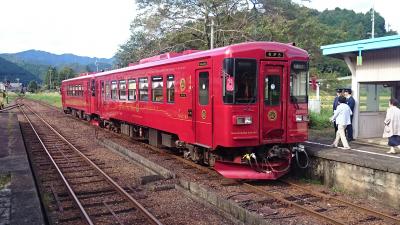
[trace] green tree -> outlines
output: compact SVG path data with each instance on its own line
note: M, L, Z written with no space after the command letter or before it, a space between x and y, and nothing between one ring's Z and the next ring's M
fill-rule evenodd
M59 71L58 76L57 85L60 86L62 81L68 79L74 78L75 77L75 73L73 69L69 67L64 67Z
M38 85L36 81L35 80L31 80L33 81L30 81L27 87L28 91L34 93L38 90Z
M211 45L211 24L214 23L214 48L247 41L260 41L295 42L297 46L309 51L311 62L311 67L316 68L317 73L336 74L341 77L349 74L348 68L342 61L322 56L320 46L335 43L368 38L371 25L370 12L365 14L343 9L326 10L322 12L295 4L290 0L177 0L173 1L165 0L137 0L139 13L131 25L131 38L121 46L116 55L116 61L117 67L125 66L132 62L136 62L144 58L172 51L180 51L188 49L209 49ZM390 35L394 32L386 32L384 25L384 18L376 12L376 36Z
M49 67L46 73L44 82L45 88L45 89L49 90L53 90L57 87L58 83L58 73L56 67Z

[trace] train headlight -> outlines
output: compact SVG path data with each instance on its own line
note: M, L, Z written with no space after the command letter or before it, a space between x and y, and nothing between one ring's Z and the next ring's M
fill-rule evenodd
M241 125L252 124L252 117L248 116L244 117L237 117L236 119L236 123L237 125Z
M296 122L302 122L303 120L303 116L301 115L296 115Z

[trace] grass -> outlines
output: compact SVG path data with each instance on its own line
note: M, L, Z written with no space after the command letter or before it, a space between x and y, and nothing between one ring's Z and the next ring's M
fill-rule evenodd
M299 181L299 182L309 184L318 185L322 185L322 181L321 180L313 179L300 178Z
M26 98L36 100L41 101L59 108L63 107L62 106L61 99L61 95L57 92L41 92L37 93L30 93L25 95Z
M0 175L0 190L4 189L11 181L11 175L9 174L5 175Z
M328 128L332 126L332 124L329 119L332 115L333 114L332 109L321 108L321 112L319 113L314 112L310 112L310 121L309 125L311 129L318 129L316 130Z

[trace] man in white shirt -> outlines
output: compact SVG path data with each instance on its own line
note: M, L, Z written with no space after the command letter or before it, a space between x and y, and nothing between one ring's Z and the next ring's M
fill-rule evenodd
M345 131L347 125L351 124L351 118L352 112L350 108L346 103L347 99L343 96L340 96L338 100L339 104L334 112L334 114L331 119L331 121L336 121L336 123L338 127L335 140L332 145L334 147L338 147L339 139L342 142L344 149L350 149L350 147L346 138Z

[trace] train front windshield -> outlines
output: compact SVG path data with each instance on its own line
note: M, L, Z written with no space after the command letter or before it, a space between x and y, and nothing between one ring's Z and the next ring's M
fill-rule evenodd
M257 98L257 63L255 59L240 59L228 58L224 59L223 70L224 68L223 85L223 97L224 103L229 104L246 104L255 103Z
M308 63L306 62L301 62L297 61L292 63L291 67L290 80L290 89L291 101L294 103L307 103L308 99Z

